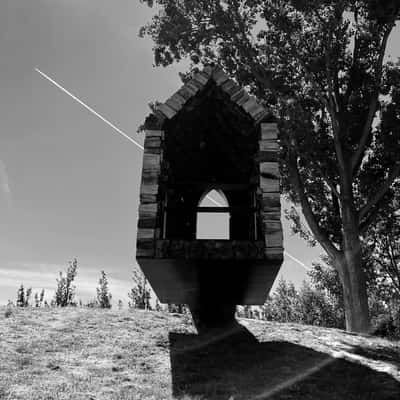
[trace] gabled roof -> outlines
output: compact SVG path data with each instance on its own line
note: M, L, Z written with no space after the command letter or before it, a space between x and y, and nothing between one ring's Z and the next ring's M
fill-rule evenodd
M224 72L222 68L218 66L212 66L208 65L201 71L193 73L190 80L186 83L168 99L163 103L158 103L155 108L155 112L147 118L145 124L146 128L151 128L155 125L162 125L165 119L171 119L184 107L186 103L205 87L211 80L224 92L228 95L231 101L240 107L253 119L255 124L262 122L267 117L271 117L271 111L265 108L257 101L255 97L248 94L247 91L240 86Z

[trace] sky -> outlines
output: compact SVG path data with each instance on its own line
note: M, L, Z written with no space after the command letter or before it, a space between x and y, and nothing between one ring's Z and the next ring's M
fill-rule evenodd
M95 297L95 290L101 269L106 271L115 300L127 298L135 257L136 229L142 159L141 150L42 77L35 69L43 71L139 143L143 145L143 135L136 130L149 112L148 103L157 100L164 100L181 86L178 72L187 70L186 64L163 68L153 67L152 41L138 37L139 28L153 16L154 11L134 0L0 0L0 305L15 299L17 287L22 283L36 292L44 288L50 297L53 293L59 271L63 271L74 257L78 258L77 296L85 301ZM301 238L290 235L288 222L283 220L285 250L307 266L320 255L321 249L308 247ZM306 269L287 255L279 275L298 284L306 277ZM400 34L398 28L389 43L389 53L399 57Z

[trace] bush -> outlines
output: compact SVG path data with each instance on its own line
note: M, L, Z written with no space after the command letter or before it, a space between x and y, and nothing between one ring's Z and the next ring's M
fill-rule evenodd
M373 327L373 334L377 336L383 337L391 339L395 339L398 335L398 330L395 323L394 319L389 315L383 315L379 317L373 322L374 329Z

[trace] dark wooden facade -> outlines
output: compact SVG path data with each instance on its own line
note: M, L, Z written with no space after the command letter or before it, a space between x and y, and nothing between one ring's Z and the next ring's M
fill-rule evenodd
M137 243L137 259L139 264L162 302L177 303L192 303L202 292L215 293L233 304L263 304L283 261L283 240L281 223L277 132L277 125L270 112L260 105L218 67L207 67L202 71L194 74L190 80L146 119L142 178L140 198ZM196 221L200 199L212 189L222 190L230 205L223 210L230 213L229 240L196 240ZM205 210L211 212L222 211L216 207L210 207Z

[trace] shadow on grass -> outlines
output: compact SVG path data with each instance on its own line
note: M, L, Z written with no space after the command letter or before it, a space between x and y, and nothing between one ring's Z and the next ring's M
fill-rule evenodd
M178 399L187 395L195 398L215 400L286 399L344 399L349 400L400 399L400 383L387 374L378 372L364 366L340 359L336 359L326 354L288 342L260 342L245 328L238 323L228 332L216 331L200 335L170 332L170 352L172 375L173 393Z
M388 362L400 369L400 353L399 348L386 349L378 348L377 349L365 347L358 346L354 346L350 351L351 353L362 356L366 357L373 360L378 361Z

